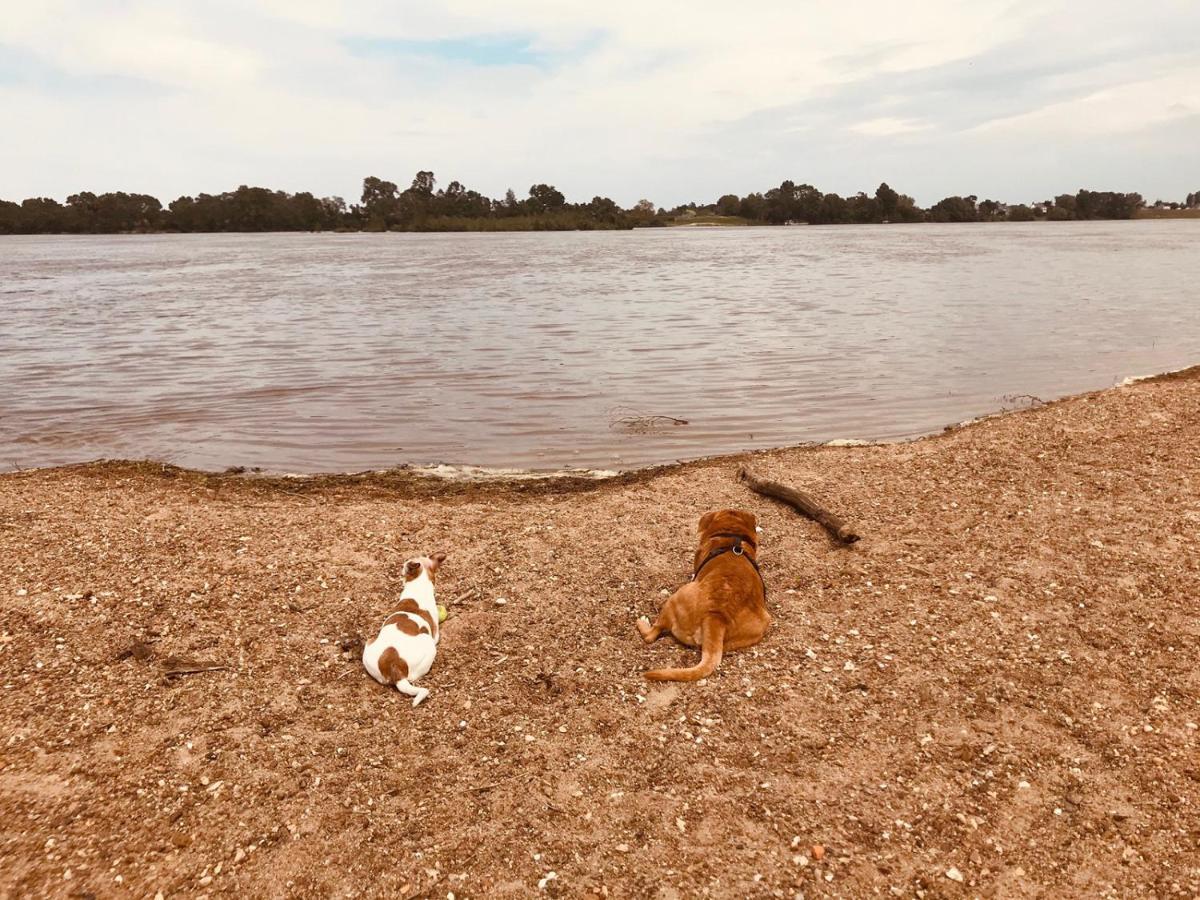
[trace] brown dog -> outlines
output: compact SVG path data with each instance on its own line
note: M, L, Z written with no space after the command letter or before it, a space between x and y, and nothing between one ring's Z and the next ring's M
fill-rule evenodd
M657 681L694 681L707 677L718 667L724 651L753 646L762 638L771 621L765 602L765 586L757 566L758 541L755 515L741 510L723 509L705 514L699 521L699 545L694 558L693 578L668 598L654 623L643 617L636 624L646 644L655 642L665 630L685 645L701 647L702 660L694 667L653 670L646 673L646 679Z

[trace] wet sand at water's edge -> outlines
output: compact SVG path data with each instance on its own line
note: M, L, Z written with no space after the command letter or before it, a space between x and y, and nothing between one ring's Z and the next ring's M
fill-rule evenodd
M526 896L699 897L887 896L1195 896L1200 889L1200 370L1044 405L903 445L776 450L749 456L760 473L811 491L858 526L865 539L851 548L836 547L817 526L745 490L734 478L739 456L602 480L451 485L406 474L257 480L134 463L98 464L0 475L0 896ZM633 622L688 576L697 516L728 504L758 513L774 626L757 648L728 655L716 676L693 686L650 686L640 673L696 657L666 640L644 648ZM451 612L423 707L368 680L356 653L385 615L405 556L439 549L450 554L437 590ZM179 659L221 668L168 676Z

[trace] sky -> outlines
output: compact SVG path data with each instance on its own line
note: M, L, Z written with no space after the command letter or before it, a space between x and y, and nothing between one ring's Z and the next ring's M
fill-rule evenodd
M1024 203L1086 188L1142 192L1148 199L1180 200L1200 186L1200 4L1193 0L1005 0L845 0L841 2L664 0L422 0L413 3L376 0L152 0L0 0L0 198L64 197L79 190L145 192L164 200L247 184L358 200L363 176L375 175L407 186L418 169L432 169L442 186L455 179L492 197L547 181L578 202L603 194L627 206L645 197L661 207L768 189L787 179L847 195L886 182L925 206L954 193Z

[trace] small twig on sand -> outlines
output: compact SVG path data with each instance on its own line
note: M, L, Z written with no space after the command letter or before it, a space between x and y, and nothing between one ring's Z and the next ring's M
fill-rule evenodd
M191 660L175 656L171 656L164 660L163 665L165 674L170 677L227 669L228 666L200 660Z

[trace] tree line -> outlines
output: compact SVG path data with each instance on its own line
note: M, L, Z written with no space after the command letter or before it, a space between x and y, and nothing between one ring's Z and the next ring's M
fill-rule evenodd
M980 201L976 195L946 197L926 209L918 207L912 197L897 192L886 183L880 184L873 196L863 192L847 197L822 192L811 185L784 181L778 188L741 197L733 194L724 195L714 204L703 206L688 204L672 211L673 217L707 215L739 218L749 222L767 224L861 224L884 223L1015 221L1054 220L1130 219L1146 204L1140 194L1081 190L1075 195L1064 194L1039 203L1011 205L989 199Z
M231 192L180 197L164 207L154 196L121 192L72 194L63 204L52 198L29 198L20 203L0 200L0 234L199 232L564 230L620 229L685 223L698 217L753 224L841 224L1116 219L1130 219L1146 204L1140 194L1083 190L1038 203L1011 205L974 196L949 196L925 209L883 182L872 195L860 192L847 198L788 180L776 188L746 195L727 194L710 204L687 203L667 211L644 199L626 210L608 197L597 196L585 203L570 203L552 184L534 184L522 199L510 188L503 199L492 199L455 181L438 189L433 171L419 171L407 188L371 175L364 179L360 202L349 205L342 197L317 197L308 192L290 193L243 185ZM1200 192L1186 196L1185 208L1200 208Z

